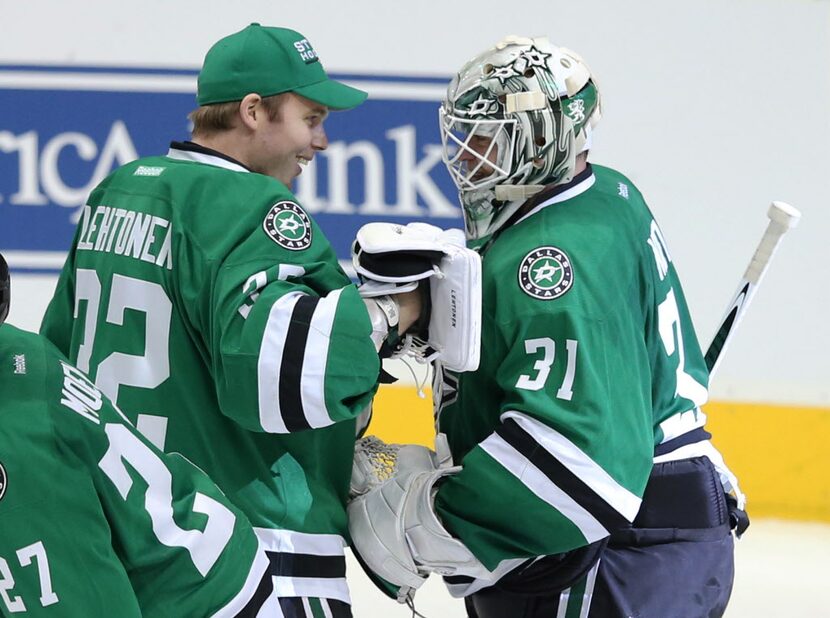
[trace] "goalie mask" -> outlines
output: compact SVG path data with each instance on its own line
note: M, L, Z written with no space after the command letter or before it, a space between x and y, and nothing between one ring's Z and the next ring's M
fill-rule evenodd
M10 279L8 266L1 253L0 255L0 324L3 323L8 315L10 302Z
M591 129L599 120L601 113L600 95L589 68L578 54L556 46L544 38L533 39L511 36L469 61L450 83L445 100L439 112L444 161L460 194L467 237L474 240L495 232L524 201L547 185L567 183L573 177L577 153L588 150Z

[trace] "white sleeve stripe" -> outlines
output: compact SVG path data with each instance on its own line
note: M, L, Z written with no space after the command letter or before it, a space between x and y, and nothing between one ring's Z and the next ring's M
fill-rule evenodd
M275 552L306 554L322 556L341 556L345 555L344 549L346 545L345 539L341 535L331 534L317 534L296 532L287 530L264 528L253 528L262 543L265 550Z
M492 434L478 445L538 497L568 518L580 531L589 544L608 536L608 531L595 517L555 484L541 471L502 438L496 434Z
M257 368L259 411L260 423L264 430L271 433L288 433L280 406L279 381L285 342L294 308L299 299L303 296L301 292L292 292L278 299L271 308L262 339Z
M345 578L331 578L291 577L273 576L274 589L278 597L309 597L335 599L351 605L348 587Z
M260 540L255 558L245 582L242 588L231 601L213 615L216 618L232 617L237 615L248 603L257 591L269 568L269 560L264 552L263 544Z
M659 426L663 433L662 444L700 427L705 426L706 420L706 415L699 407L683 412L677 413L661 422Z
M332 292L317 303L309 328L301 376L301 389L302 405L307 421L311 428L318 428L331 425L334 421L330 416L326 407L325 394L325 379L331 335L337 309L342 289Z
M561 433L535 419L516 411L510 411L501 415L501 420L512 419L550 454L607 503L629 521L633 521L640 509L641 499L618 483L600 466Z

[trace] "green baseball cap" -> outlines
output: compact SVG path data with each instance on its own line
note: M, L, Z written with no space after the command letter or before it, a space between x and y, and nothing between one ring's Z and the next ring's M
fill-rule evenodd
M289 29L263 26L253 23L242 30L219 40L206 54L198 79L197 102L201 106L241 100L249 93L256 93L263 97L289 92L293 92L334 110L350 109L362 103L367 97L367 93L329 78L309 41L302 34Z

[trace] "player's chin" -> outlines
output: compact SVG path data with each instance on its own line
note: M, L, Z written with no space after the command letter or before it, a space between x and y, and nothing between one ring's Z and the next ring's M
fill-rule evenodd
M476 183L484 181L490 178L493 174L492 170L488 171L482 171L484 170L478 172L472 176L471 181Z

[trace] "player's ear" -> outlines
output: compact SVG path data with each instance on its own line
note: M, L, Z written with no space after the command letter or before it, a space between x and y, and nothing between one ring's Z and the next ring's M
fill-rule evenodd
M255 93L250 93L244 97L240 103L238 114L241 121L244 126L252 130L256 129L259 122L267 116L261 104L262 99L261 96Z

